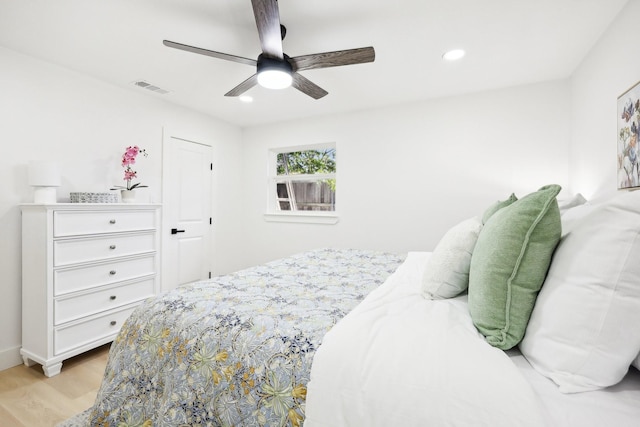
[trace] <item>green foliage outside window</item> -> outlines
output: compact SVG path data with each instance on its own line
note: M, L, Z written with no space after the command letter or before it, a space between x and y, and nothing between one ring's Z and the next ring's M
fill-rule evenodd
M277 175L295 175L302 174L306 175L336 173L335 148L321 150L310 150L291 152L279 153L277 156ZM335 191L336 182L335 179L332 179L323 181L328 183L331 189Z
M277 175L308 174L336 173L335 148L323 150L311 150L283 153L277 154Z

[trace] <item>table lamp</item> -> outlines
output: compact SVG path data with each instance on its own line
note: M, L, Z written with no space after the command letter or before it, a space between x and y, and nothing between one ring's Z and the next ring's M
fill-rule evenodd
M56 191L56 187L60 186L60 174L58 166L56 163L49 161L30 161L28 169L28 181L30 186L34 187L34 203L57 203Z

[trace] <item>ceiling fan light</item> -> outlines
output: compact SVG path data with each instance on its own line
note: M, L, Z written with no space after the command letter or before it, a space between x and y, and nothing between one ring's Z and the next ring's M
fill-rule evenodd
M283 89L291 86L292 82L292 77L290 73L284 70L274 69L267 69L259 71L257 78L259 84L263 87L270 89Z
M257 81L260 86L270 89L283 89L291 86L293 78L292 79L293 70L291 64L288 62L286 54L284 59L277 59L264 56L262 54L258 57L257 66Z

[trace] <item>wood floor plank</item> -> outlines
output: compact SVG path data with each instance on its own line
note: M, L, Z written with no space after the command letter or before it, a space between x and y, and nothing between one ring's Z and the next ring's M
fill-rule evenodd
M52 423L54 425L65 418L65 411L71 411L67 403L64 399L56 401L56 391L43 382L37 382L27 387L23 387L7 393L3 394L3 405L8 412L14 417L18 419L24 424L30 426L38 426Z
M3 407L0 402L0 418L3 427L24 427L24 424L15 417L8 411Z
M5 427L53 427L60 422L65 420L90 407L94 402L104 371L107 362L109 345L106 345L66 361L60 374L47 379L39 365L28 367L21 365L0 372L0 426Z
M0 395L4 392L8 391L31 384L44 376L37 372L23 365L20 365L7 370L0 371Z

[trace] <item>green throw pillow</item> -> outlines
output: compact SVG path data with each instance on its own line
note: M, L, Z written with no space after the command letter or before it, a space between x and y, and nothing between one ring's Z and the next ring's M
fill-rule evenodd
M556 197L562 188L557 185L548 185L495 212L488 220L481 231L473 253L470 268L468 295L468 303L471 316L476 327L485 337L490 344L504 350L511 348L522 340L539 291L546 276L553 253L561 235L560 215Z
M485 224L491 216L499 210L512 204L518 200L513 192L509 197L509 198L503 201L498 201L494 203L486 209L482 216L482 224Z

